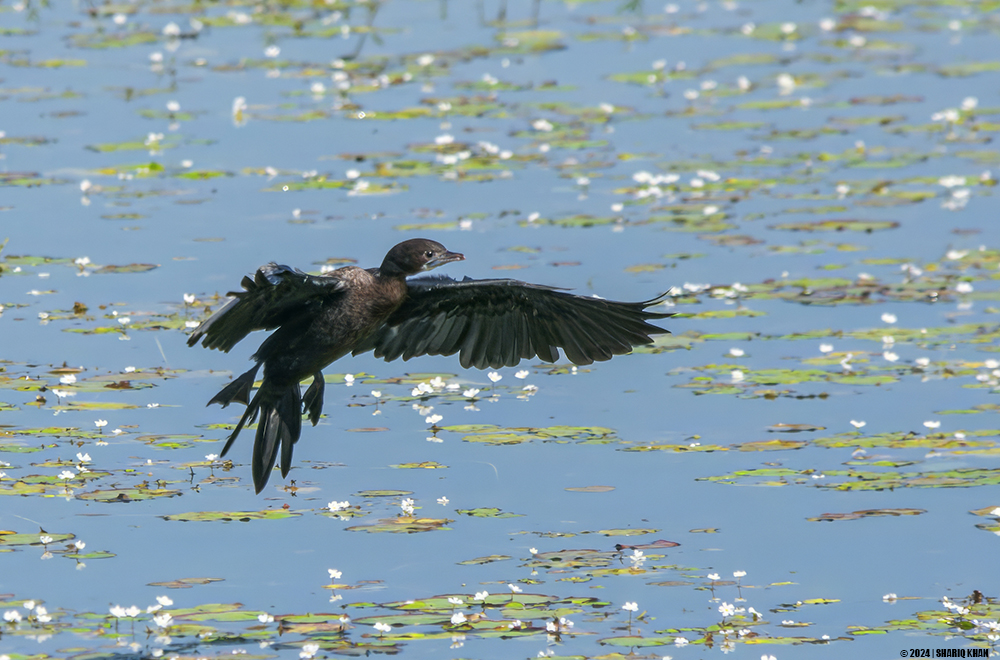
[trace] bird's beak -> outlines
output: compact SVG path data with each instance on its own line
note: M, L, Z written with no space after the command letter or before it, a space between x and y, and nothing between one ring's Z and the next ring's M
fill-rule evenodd
M430 270L454 261L460 261L465 259L464 255L460 253L456 253L448 251L444 253L444 254L429 261L424 265L423 270Z

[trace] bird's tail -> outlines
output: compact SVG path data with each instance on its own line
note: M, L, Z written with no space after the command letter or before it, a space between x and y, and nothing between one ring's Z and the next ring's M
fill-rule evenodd
M282 388L273 389L265 382L254 397L244 417L250 412L250 408L256 403L260 413L260 420L256 432L252 463L252 473L256 492L260 493L266 484L276 461L279 444L281 449L281 467L282 477L286 477L291 466L293 447L299 438L301 429L302 401L298 382Z
M281 448L281 468L283 477L287 476L291 463L293 446L300 436L302 401L298 383L282 387L271 386L266 377L253 398L249 397L259 365L256 365L220 391L208 404L219 403L224 407L234 401L247 404L247 408L228 439L220 455L225 456L246 424L252 424L259 414L260 420L256 432L252 463L252 473L256 492L259 494L266 484L277 459L279 444Z

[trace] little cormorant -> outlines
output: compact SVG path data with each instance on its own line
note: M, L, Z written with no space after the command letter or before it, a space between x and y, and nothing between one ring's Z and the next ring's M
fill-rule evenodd
M299 439L303 410L315 426L321 415L324 390L323 368L349 353L356 355L370 351L387 361L424 355L452 355L458 352L461 366L483 369L517 365L520 360L537 357L546 362L557 361L559 347L574 364L585 365L630 352L634 346L652 342L651 335L669 332L646 321L672 316L646 309L662 300L662 296L645 302L627 303L575 295L550 287L510 279L456 280L446 277L406 278L465 257L432 240L411 239L392 247L379 268L344 267L318 277L273 262L259 268L253 278L243 277L243 291L228 293L232 298L193 331L187 343L227 352L253 330L274 330L252 357L256 364L221 390L208 404L240 402L248 406L220 453L224 457L243 427L260 415L253 452L252 473L257 494L265 487L281 447L281 471L284 478L291 467L293 445ZM249 398L260 366L264 367L262 383L253 398ZM303 396L300 391L300 381L314 377Z

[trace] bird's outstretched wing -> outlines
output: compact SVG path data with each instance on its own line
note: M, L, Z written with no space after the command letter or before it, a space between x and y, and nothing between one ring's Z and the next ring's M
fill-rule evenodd
M272 263L259 267L253 278L244 277L241 283L244 291L229 293L230 299L209 318L199 325L188 339L188 345L193 346L204 337L202 344L205 348L218 349L227 352L253 330L268 330L295 322L309 313L311 308L341 293L346 287L345 282L335 276L313 276L287 266Z
M554 288L507 279L457 281L446 277L409 279L407 298L386 322L354 349L355 355L371 350L388 361L401 357L405 360L421 355L450 355L459 352L462 367L493 368L516 365L522 359L538 358L552 363L558 359L558 348L562 348L570 361L581 366L630 352L634 346L652 342L651 335L669 332L646 321L670 317L670 313L651 312L646 308L661 301L663 296L645 302L627 303L571 294Z

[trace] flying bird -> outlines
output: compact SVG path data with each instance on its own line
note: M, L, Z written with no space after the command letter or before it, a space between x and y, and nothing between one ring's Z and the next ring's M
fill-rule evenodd
M254 366L224 387L207 405L240 402L247 407L220 454L224 457L245 425L260 417L253 450L252 473L257 494L265 487L280 452L282 477L287 477L304 412L315 427L322 413L324 383L323 368L349 353L356 355L370 351L388 361L426 355L458 355L461 367L498 368L536 357L547 362L556 362L560 347L573 364L586 365L630 352L634 346L653 342L651 336L669 331L647 322L672 316L646 309L662 301L663 295L645 302L627 303L571 294L556 288L509 279L457 280L442 276L408 277L465 258L428 239L411 239L393 246L378 268L343 267L319 277L271 262L241 281L243 291L230 292L227 302L192 332L187 343L227 352L254 330L275 330L253 354ZM251 392L261 365L264 369L261 385L251 399ZM312 375L313 381L302 395L299 383Z

